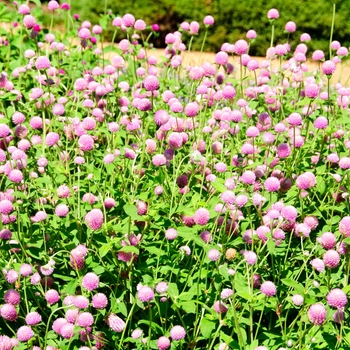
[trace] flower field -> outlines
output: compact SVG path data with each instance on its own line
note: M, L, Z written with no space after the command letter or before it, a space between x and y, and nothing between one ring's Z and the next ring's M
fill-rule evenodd
M160 29L128 14L117 16L106 12L99 24L92 24L71 13L70 5L52 0L47 3L52 25L46 29L39 23L40 5L13 3L11 12L3 6L1 15L11 24L0 29L0 292L0 350L23 349L45 350L92 349L200 349L217 350L350 349L350 335L348 302L350 262L350 129L348 76L344 72L348 49L332 39L333 25L330 29L329 52L308 52L309 34L303 33L296 48L288 44L297 26L293 21L280 25L278 10L269 10L271 41L263 60L248 56L257 34L253 29L235 43L222 43L221 51L203 62L207 29L216 23L210 14L200 22L182 22L179 31L166 35L163 56L155 55L148 40ZM117 45L104 43L103 34L108 25L126 35ZM191 58L191 65L184 62L199 31L205 32L202 50ZM55 15L65 16L64 27L55 29ZM274 42L274 32L285 31L285 42ZM183 31L191 35L188 42L181 41Z

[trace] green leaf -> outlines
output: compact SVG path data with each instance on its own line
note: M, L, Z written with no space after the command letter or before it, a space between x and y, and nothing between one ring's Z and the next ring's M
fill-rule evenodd
M129 253L133 253L139 255L139 249L137 247L133 246L125 246L120 249L121 252Z
M124 210L127 215L131 217L131 219L136 220L142 220L142 217L137 214L137 209L135 205L129 204L125 204L123 207Z
M214 330L216 327L216 323L212 321L207 319L208 318L203 318L200 325L200 329L202 334L205 339L209 339L211 334Z
M177 285L174 283L169 283L168 288L168 294L173 298L177 298L179 295L179 291Z
M180 303L179 304L183 310L187 313L193 313L193 315L196 311L196 306L194 302L192 301L184 301Z
M270 238L267 242L267 246L268 250L271 255L275 255L276 253L276 243L271 239Z
M76 290L76 288L78 284L78 279L75 278L73 279L66 285L65 290L68 295L74 295Z
M106 244L102 246L99 249L99 254L101 258L105 256L111 249L111 245L110 244Z
M290 278L285 278L281 280L282 283L289 287L291 287L295 289L298 293L302 294L304 293L304 289L303 285L295 281Z
M228 189L223 185L225 184L220 183L216 180L217 181L211 182L211 186L221 193L226 191Z

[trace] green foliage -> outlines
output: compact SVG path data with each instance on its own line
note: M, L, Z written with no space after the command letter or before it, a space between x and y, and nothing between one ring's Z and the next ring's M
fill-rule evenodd
M90 0L92 1L77 1L72 4L72 10L80 14L82 20L87 19L97 24L100 15L105 13L105 9L109 9L116 15L122 16L126 13L131 13L137 18L145 20L147 24L158 23L160 27L161 35L152 42L158 47L164 47L164 37L169 32L177 31L182 21L198 21L201 25L201 31L193 44L193 48L199 50L204 36L204 26L202 22L203 18L210 13L215 19L215 25L209 29L206 47L206 51L218 51L224 41L233 43L237 40L245 37L245 33L250 29L254 29L258 35L250 50L251 55L266 55L266 49L269 45L271 32L268 28L270 24L266 14L270 8L277 8L281 16L275 22L275 44L289 41L293 48L299 43L300 35L305 32L311 34L312 40L309 44L309 53L317 49L321 49L328 53L330 31L332 19L333 2L320 0L311 1L297 0L291 2L280 0L247 0L243 1L221 0L195 0L190 2L183 0L145 0L141 1L127 0L122 2ZM349 46L350 23L348 19L350 14L350 0L338 0L336 4L336 10L335 27L333 39L341 42L343 46ZM294 21L297 25L297 31L288 37L284 30L284 26L289 21ZM112 28L110 28L107 38L112 38Z

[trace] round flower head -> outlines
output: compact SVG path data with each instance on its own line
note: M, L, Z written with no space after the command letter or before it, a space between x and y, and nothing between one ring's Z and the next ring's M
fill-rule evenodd
M80 308L78 309L83 309L88 308L89 304L89 299L82 295L78 295L80 296L76 296L73 302L75 307Z
M285 30L289 32L290 33L292 33L296 31L296 26L295 22L291 21L290 21L288 22L287 22L285 26Z
M293 305L300 306L303 304L304 300L303 296L300 295L300 294L297 294L293 295L291 299L293 300L291 301L295 304Z
M77 325L84 328L92 326L94 322L94 319L91 313L87 312L83 312L79 314L77 321Z
M213 306L214 310L218 313L220 314L222 313L226 313L228 309L228 307L221 301L216 301Z
M49 290L45 293L45 298L50 305L57 303L60 298L60 297L57 291L53 289Z
M330 268L334 268L337 267L340 261L340 256L338 252L332 249L330 250L328 250L323 256L323 261L326 267Z
M312 260L311 261L310 263L315 269L316 270L321 273L322 272L323 272L325 268L325 264L324 263L321 259L317 258L316 258Z
M219 65L223 65L223 66L227 64L229 58L227 53L223 51L221 51L217 53L215 57L215 63Z
M8 283L14 283L18 280L19 276L18 272L12 269L10 270L6 273L6 279Z
M325 129L328 125L328 119L326 117L320 116L319 118L318 116L314 122L314 125L316 129Z
M11 304L5 304L1 306L0 311L0 315L6 320L12 322L16 321L17 317L17 312L15 307Z
M29 313L28 313L25 319L28 326L29 325L35 325L41 322L42 321L42 317L41 316L38 312L31 312Z
M124 321L116 315L112 313L107 318L106 322L110 328L114 331L119 333L123 331L126 325Z
M186 331L185 330L182 326L177 325L173 327L172 328L170 331L170 337L174 340L179 340L184 339L186 335Z
M47 69L51 67L51 64L49 59L45 56L39 56L36 60L36 61L35 65L38 70Z
M94 141L92 137L89 135L84 134L79 137L78 143L79 149L85 152L85 151L89 151L93 149L94 145Z
M159 350L167 350L170 346L171 344L170 339L164 336L160 336L162 337L158 338L157 342L157 346Z
M325 306L319 303L317 303L312 305L311 305L308 311L308 317L310 322L315 325L321 325L325 322L326 318L326 311Z
M338 162L340 168L346 170L344 169L349 169L350 167L350 157L343 157L339 160L339 164Z
M255 180L256 180L256 176L254 172L249 170L247 170L242 174L241 179L243 183L251 185L254 184Z
M214 261L215 261L219 260L220 256L220 252L216 249L212 249L208 252L208 256L209 260Z
M331 75L335 72L336 68L336 64L332 61L328 60L329 61L325 61L322 65L322 70L325 75Z
M20 301L20 296L19 292L13 289L9 289L11 290L7 290L4 295L4 299L5 303L6 303L14 305L18 305Z
M166 160L165 156L161 154L158 154L152 157L152 161L153 165L158 166L162 166L166 164Z
M131 336L133 339L137 339L141 337L143 335L143 331L142 330L138 328L138 329L133 330L131 334Z
M95 273L91 273L91 272L85 275L82 280L82 286L89 291L91 291L98 288L99 284L99 278Z
M165 282L161 282L157 284L156 289L157 293L162 294L162 293L166 293L168 289L168 284Z
M154 292L151 288L147 286L144 286L139 290L137 295L139 300L143 302L148 302L154 299Z
M0 214L7 215L11 213L14 210L12 202L6 199L0 201Z
M291 222L295 221L298 215L298 213L295 207L293 206L284 206L281 211L281 215L287 220Z
M34 333L30 326L21 326L17 331L17 339L21 342L25 342L31 339L34 335Z
M208 210L204 208L201 208L197 210L194 215L194 219L195 223L202 226L207 224L210 218L210 214Z
M209 15L207 15L203 20L204 25L205 25L209 26L214 24L214 22L215 22L213 17Z
M267 14L267 17L270 19L275 19L279 18L279 14L278 10L273 8L274 9L270 9Z
M270 177L266 179L264 185L265 189L269 192L275 192L279 190L280 188L280 181L275 177Z
M251 40L256 38L257 36L257 34L255 30L248 30L246 34L247 39L251 39Z
M344 308L347 303L347 297L346 295L341 289L337 288L332 290L328 293L326 300L327 299L328 306L334 307L340 309Z
M60 332L59 332L62 337L66 339L70 339L74 335L73 331L75 327L75 325L70 323L66 323L60 328Z
M255 252L251 251L246 251L242 252L242 253L246 261L249 265L254 265L257 261L257 254Z
M336 238L334 234L330 232L325 232L320 236L322 237L317 238L317 240L321 245L324 249L333 249L335 246L336 242Z
M68 215L69 210L68 206L65 204L59 204L55 209L55 214L60 217L64 217Z
M235 53L238 55L242 55L247 53L248 51L249 46L247 42L245 40L241 39L237 41L236 40L235 47Z
M173 240L177 238L178 234L177 230L173 229L174 228L170 228L166 230L165 237L169 240Z
M78 309L68 309L66 312L65 316L66 320L70 323L76 323L78 315L79 315L80 310Z
M107 305L108 304L108 300L105 294L101 293L97 293L99 294L94 295L92 299L92 306L95 308L100 309L104 309Z
M342 218L339 223L339 230L344 236L346 238L350 236L350 216L346 216Z
M261 285L260 290L262 293L269 297L274 296L276 293L276 287L273 282L269 281L266 281Z
M91 211L87 213L85 217L85 221L88 227L92 230L97 230L101 228L104 220L103 214L101 210L99 209L92 209Z

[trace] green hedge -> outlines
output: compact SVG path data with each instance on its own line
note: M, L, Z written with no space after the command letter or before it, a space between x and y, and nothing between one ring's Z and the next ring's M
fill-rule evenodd
M250 51L252 55L265 55L266 49L269 45L271 32L270 25L266 12L271 8L279 9L280 18L275 21L276 31L276 38L275 43L286 43L287 35L284 31L285 22L294 21L297 25L297 31L291 35L290 42L294 48L299 42L300 35L305 32L311 34L312 40L309 44L309 53L316 49L321 49L328 53L329 38L332 19L333 0L296 0L292 1L280 0L183 0L125 0L121 1L107 0L107 8L112 10L113 14L121 16L126 13L131 13L137 18L144 19L147 24L158 23L161 29L160 35L154 43L158 47L164 47L164 37L168 32L177 30L181 21L197 21L201 23L202 30L194 42L194 49L200 48L204 34L204 28L202 21L205 15L211 14L215 19L215 25L210 28L206 47L206 51L218 51L222 43L227 42L233 43L237 40L245 37L245 33L250 29L256 30L258 36ZM333 39L338 40L347 48L350 44L350 0L337 0L336 5L335 29ZM72 1L73 11L80 13L83 19L89 19L96 24L98 20L98 15L104 12L105 5L104 0Z

